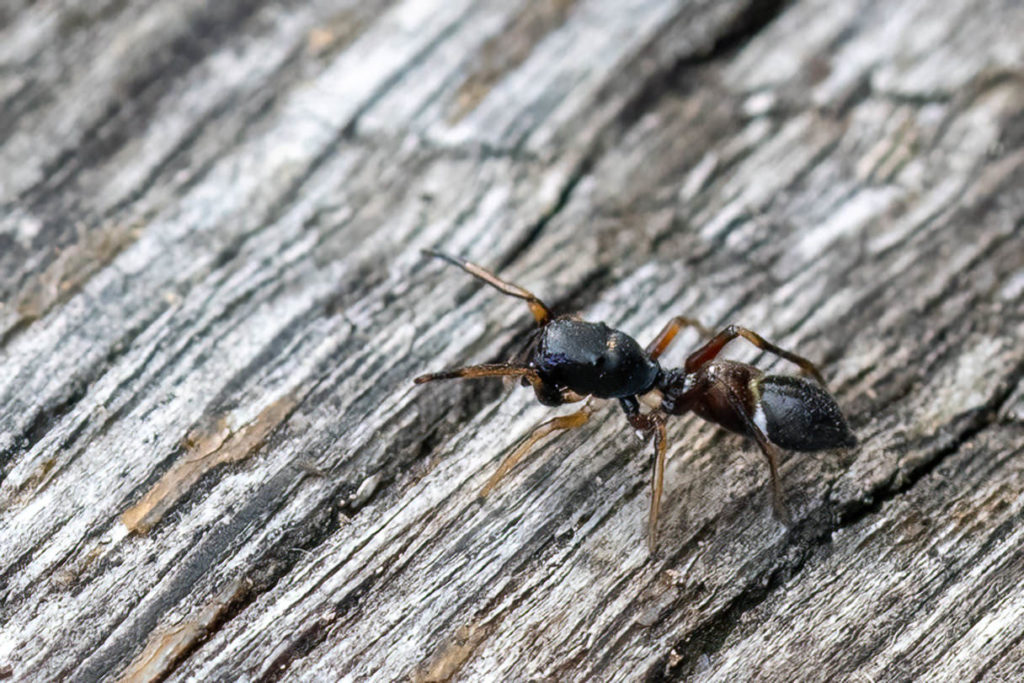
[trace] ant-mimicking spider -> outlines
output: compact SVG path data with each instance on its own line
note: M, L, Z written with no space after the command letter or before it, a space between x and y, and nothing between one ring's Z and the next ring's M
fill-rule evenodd
M644 436L654 435L655 454L648 528L649 551L654 552L665 468L667 416L692 412L735 433L753 438L769 463L775 515L785 523L789 521L778 471L777 447L806 452L856 445L857 441L814 363L775 345L748 329L731 324L714 335L693 318L674 317L645 349L633 337L602 322L588 322L573 314L553 317L548 307L529 291L505 281L480 266L437 251L423 251L459 267L503 293L526 301L539 327L531 332L525 350L509 362L461 367L416 377L415 384L454 378L519 377L523 386L532 386L541 404L554 406L586 400L582 410L541 423L500 465L479 494L485 498L506 474L521 461L539 440L554 432L582 427L591 417L590 398L618 399L630 425ZM748 363L716 359L727 343L740 336L760 349L792 362L816 381L785 375L767 375ZM689 355L681 369L663 369L657 360L683 328L692 326L710 339ZM648 413L640 413L640 401L651 408Z

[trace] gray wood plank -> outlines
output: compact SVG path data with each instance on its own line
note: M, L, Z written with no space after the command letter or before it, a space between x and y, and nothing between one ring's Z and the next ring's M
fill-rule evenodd
M299 3L23 3L0 14L0 662L16 680L710 679L1015 679L1023 669L1019 542L1024 310L1024 12L1017 2L779 3L576 0L353 3L322 0ZM606 321L647 341L671 315L695 315L711 326L740 323L819 362L862 443L848 452L785 455L782 472L795 522L789 529L771 518L766 469L751 443L691 418L672 421L660 547L649 556L645 541L650 457L611 404L582 429L544 445L483 503L476 496L500 458L552 411L494 381L412 386L411 377L443 366L500 360L515 351L530 320L524 307L419 254L424 247L462 254L533 290L557 310ZM781 373L793 370L736 343L729 354ZM665 358L679 364L698 336L688 331Z

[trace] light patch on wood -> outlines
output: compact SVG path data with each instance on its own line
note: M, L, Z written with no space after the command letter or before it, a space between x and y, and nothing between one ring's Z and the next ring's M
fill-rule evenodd
M86 573L99 558L103 555L110 541L103 541L95 544L74 564L59 571L54 576L54 581L56 585L64 589L70 589L79 581L82 575Z
M152 635L144 650L131 664L118 680L122 683L140 683L160 680L167 676L178 661L190 651L219 623L230 608L244 598L253 585L249 579L237 579L230 582L214 597L213 601L204 607L195 615L169 629L162 629Z
M314 57L324 57L335 51L341 50L365 29L368 18L360 17L358 13L353 10L344 10L325 24L311 29L307 37L307 51Z
M374 19L385 11L393 4L393 0L387 2L367 3L358 3L353 7L342 9L324 23L311 29L307 36L307 52L314 57L323 58L342 51L364 32Z
M119 253L138 238L140 233L139 226L134 224L116 224L109 227L90 230L79 228L79 240L61 251L55 260L42 272L30 280L16 298L16 310L23 322L29 322L40 317L56 304L66 299L96 272L110 262Z
M47 457L36 468L18 487L13 499L13 504L23 504L27 501L49 480L57 465L57 457ZM0 502L0 510L5 509L10 506Z
M138 503L123 513L120 519L129 530L144 534L153 528L167 511L207 472L222 464L239 461L253 454L262 444L265 439L292 411L299 402L293 394L288 394L267 406L251 423L232 433L223 417L219 420L215 429L205 434L186 437L187 452L146 494Z
M956 360L938 371L930 378L929 386L921 393L929 398L922 407L917 422L907 431L916 437L924 437L936 433L942 425L950 423L958 416L985 406L996 393L1005 376L1001 371L1019 358L1015 351L1018 347L1017 341L999 336L995 338L980 337L972 340Z
M416 671L412 677L413 683L433 683L450 680L470 658L476 649L488 635L488 629L480 626L470 624L460 627L453 638L429 661Z
M483 46L478 56L477 67L462 84L457 92L448 123L456 123L478 106L502 76L525 62L536 44L547 35L564 24L576 0L543 0L526 4L524 11L516 17L508 28L487 41Z

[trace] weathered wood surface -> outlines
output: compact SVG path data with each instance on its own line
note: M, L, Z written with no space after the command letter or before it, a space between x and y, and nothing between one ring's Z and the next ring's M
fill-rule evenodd
M1017 0L885 2L638 0L270 2L9 0L0 10L0 672L21 680L429 680L611 680L696 678L702 680L1020 680L1024 673L1024 12ZM529 320L525 307L419 256L428 246L466 255L531 288L561 311L579 310L649 339L672 314L694 314L713 326L738 321L818 361L863 443L849 452L785 456L783 474L796 524L789 530L772 519L763 463L751 444L690 418L673 422L660 551L647 555L648 457L612 405L585 428L546 445L483 504L475 496L500 457L551 411L492 382L412 387L416 373L508 356ZM691 331L667 357L678 362L697 338Z

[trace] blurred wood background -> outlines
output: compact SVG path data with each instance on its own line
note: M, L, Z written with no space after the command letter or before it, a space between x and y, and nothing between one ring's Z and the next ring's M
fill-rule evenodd
M36 0L5 0L0 12L0 676L20 680L851 680L1020 680L1024 675L1024 9L1019 0L768 0L308 0ZM796 523L788 529L772 519L766 469L753 444L689 417L672 421L660 550L649 557L645 541L650 458L613 405L584 428L545 445L482 504L475 496L502 456L551 412L524 390L488 381L412 386L417 373L509 357L531 322L525 307L420 254L431 246L466 256L533 290L560 312L580 311L648 341L673 314L695 315L712 327L738 322L819 362L862 443L852 451L785 455L782 473ZM732 355L785 373L791 370L736 344ZM691 330L666 357L678 363L698 340Z

